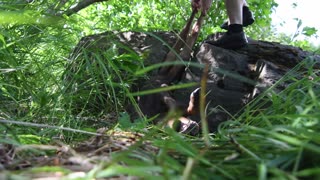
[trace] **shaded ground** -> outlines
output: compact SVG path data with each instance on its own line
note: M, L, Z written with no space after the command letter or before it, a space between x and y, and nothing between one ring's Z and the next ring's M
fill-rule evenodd
M78 176L81 177L86 173L102 164L107 164L111 162L111 154L117 152L126 151L131 146L143 138L144 135L140 133L127 132L121 131L114 131L106 133L106 129L102 128L97 131L97 132L105 135L93 137L87 141L76 144L71 146L58 141L51 145L27 145L15 146L11 144L0 144L0 160L2 173L0 173L0 179L7 179L14 178L14 174L2 170L17 172L16 178L28 177L34 179L43 177L52 177L59 178L64 177L67 173L69 178ZM139 142L139 149L150 152L155 152L159 149L152 145L149 141ZM33 171L29 169L33 167ZM53 168L54 165L57 168Z

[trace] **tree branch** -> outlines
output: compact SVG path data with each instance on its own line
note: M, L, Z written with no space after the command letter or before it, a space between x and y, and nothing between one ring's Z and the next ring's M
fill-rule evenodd
M66 15L69 16L75 13L76 13L81 10L87 7L92 4L99 2L106 2L110 0L83 0L81 1L74 6L70 8L70 9L65 12Z

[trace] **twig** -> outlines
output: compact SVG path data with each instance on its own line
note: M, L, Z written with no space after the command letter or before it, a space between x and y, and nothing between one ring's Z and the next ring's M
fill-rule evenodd
M99 2L106 2L110 0L84 0L82 1L81 1L73 7L71 7L71 8L67 10L65 14L68 16L72 15L72 14L76 13L81 10L91 5L92 4Z

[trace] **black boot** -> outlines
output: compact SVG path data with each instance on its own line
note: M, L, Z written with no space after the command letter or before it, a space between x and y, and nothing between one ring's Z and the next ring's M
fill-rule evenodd
M248 41L244 32L243 31L243 26L239 24L232 24L228 26L228 32L215 41L205 41L205 43L220 47L227 49L238 49L243 47L247 45L248 43Z
M243 7L243 27L246 27L254 23L255 20L254 19L253 13L250 11L248 7L244 6ZM228 30L228 21L227 21L223 23L220 27L223 29Z

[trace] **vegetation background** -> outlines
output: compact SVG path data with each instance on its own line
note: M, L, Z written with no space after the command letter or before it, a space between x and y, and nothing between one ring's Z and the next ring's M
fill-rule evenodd
M109 161L97 161L92 169L83 174L80 178L87 179L118 176L126 176L162 179L241 179L281 179L320 178L320 158L319 113L320 105L319 70L312 67L307 61L300 64L280 81L293 80L292 84L281 93L275 94L272 87L254 102L247 106L244 113L221 125L218 132L210 135L210 144L206 144L201 137L190 137L146 123L146 119L131 124L129 115L124 112L124 104L135 103L130 95L130 89L138 78L133 72L143 67L143 57L130 56L125 59L139 62L140 66L128 66L122 63L124 58L111 52L107 55L115 63L93 71L96 75L105 77L106 81L94 83L102 83L106 86L121 88L116 93L111 87L109 92L103 92L110 97L103 111L89 111L85 108L93 102L86 101L77 107L72 106L73 94L67 92L67 85L64 78L68 71L70 53L83 36L110 31L141 31L145 32L158 31L180 31L191 12L190 2L185 0L125 0L121 1L107 0L1 0L0 5L0 123L0 157L1 162L0 171L8 178L20 178L27 174L46 172L59 172L71 179L73 173L61 167L49 166L45 168L34 165L22 171L7 172L3 150L9 145L21 149L16 155L17 164L27 157L49 156L53 154L52 150L47 150L27 145L50 145L55 140L71 146L88 138L99 128L108 126L109 130L139 132L146 135L138 143L125 151L110 153ZM277 6L274 0L249 0L250 6L256 17L256 23L245 30L247 35L254 39L275 41L300 47L319 54L319 49L306 41L295 41L294 37L288 37L284 35L276 36L271 26L271 10ZM226 18L225 10L223 1L214 1L199 37L199 43L211 33L220 31L219 26ZM298 32L313 36L317 30L311 27L302 27L298 21L297 28L304 29ZM138 148L144 142L150 142L159 151L142 150ZM92 82L83 82L92 84L92 89L82 96L89 97L93 94L102 99L101 93L96 93ZM89 6L78 11L75 9L85 2L89 2ZM272 105L264 109L265 99L272 100ZM124 69L131 73L125 76L119 74ZM307 71L300 72L301 67L307 67ZM106 117L114 119L106 122Z

